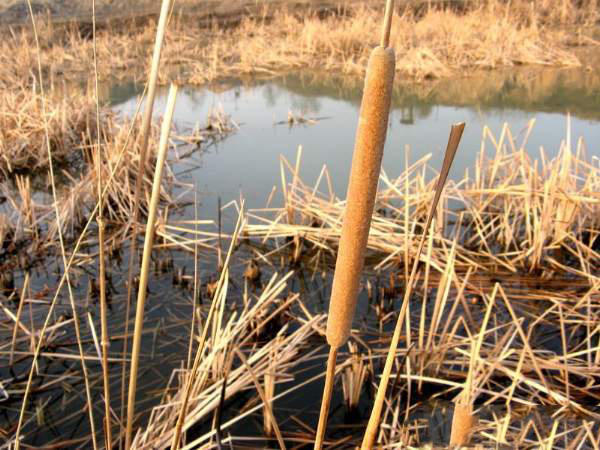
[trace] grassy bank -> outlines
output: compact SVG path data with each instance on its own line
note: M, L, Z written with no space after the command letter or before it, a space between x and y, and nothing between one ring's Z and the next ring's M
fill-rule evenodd
M527 64L538 64L568 67L578 66L582 63L572 51L572 46L589 45L593 42L584 31L597 22L598 9L592 1L576 8L572 2L563 2L564 9L553 8L550 2L544 2L532 9L527 2L506 2L493 1L468 3L466 8L441 7L397 9L392 34L397 57L397 80L417 80L463 74L465 70ZM216 21L207 27L184 15L174 15L169 25L163 55L165 69L161 73L161 83L174 79L184 83L201 83L225 77L251 75L267 76L292 70L316 68L351 75L362 75L370 49L377 44L380 9L364 6L344 8L337 13L321 14L308 12L295 14L284 9L273 15L244 17L235 25L223 25ZM99 73L101 78L142 78L146 72L150 47L154 41L155 23L151 18L146 24L107 25L98 33ZM46 24L39 29L42 48L42 64L47 80L62 78L80 79L87 77L92 65L92 43L86 26ZM0 84L6 86L15 81L26 83L37 60L29 27L6 30L0 48Z

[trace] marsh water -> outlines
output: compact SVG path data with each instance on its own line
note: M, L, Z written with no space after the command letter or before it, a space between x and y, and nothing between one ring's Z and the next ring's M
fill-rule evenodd
M281 191L281 155L294 165L299 147L303 147L299 175L307 185L315 182L323 166L327 166L335 195L344 198L351 161L354 137L361 95L361 82L316 74L304 75L290 74L267 80L233 80L200 87L184 86L180 91L175 112L175 127L183 132L204 124L211 110L227 115L238 125L237 130L220 142L205 146L183 159L173 151L169 157L174 176L197 192L199 219L216 219L219 200L224 205L243 198L247 209L264 207L275 186ZM468 171L472 172L481 147L484 126L498 139L505 124L509 126L517 148L523 143L530 121L536 120L524 146L532 158L539 158L542 147L546 157L556 156L563 141L570 139L573 149L581 136L590 159L600 157L600 74L587 68L565 70L533 68L516 68L512 70L485 72L467 78L433 81L418 85L398 85L395 90L382 170L391 178L398 176L410 164L431 153L429 164L435 171L440 167L451 124L466 121L466 131L451 173L452 178L459 179ZM186 359L189 330L189 291L172 287L172 274L155 272L151 277L138 408L143 410L157 403L171 371ZM33 397L36 407L56 404L63 408L49 411L27 440L34 446L68 436L79 439L89 431L83 414L65 419L59 411L78 411L85 402L83 396L69 397L68 383L78 386L82 383L73 376L47 397ZM104 101L120 114L131 116L144 86L126 81L104 86ZM112 287L111 334L122 332L122 302L127 261L111 260L110 274ZM325 310L330 279L329 275L302 288L317 299L315 310ZM51 263L37 272L34 288L55 281L59 267ZM170 253L175 266L193 272L193 255L176 251ZM48 363L44 369L51 379L74 370L71 363ZM307 420L314 421L322 386L316 382L307 389L315 402ZM75 295L84 299L87 279L94 274L81 270L73 278L79 280ZM216 257L209 255L200 261L202 276L214 272ZM11 374L3 374L3 379L23 377L29 366L26 358ZM155 109L157 117L164 111L167 89L159 90ZM231 230L236 216L229 207L224 216L224 230ZM12 423L19 404L11 404L5 411L6 423ZM306 394L280 402L283 407L294 409ZM118 397L121 368L118 363L115 369L114 396ZM447 435L448 421L435 419L442 430L438 440ZM232 272L240 275L245 261L235 261ZM94 390L100 416L100 386L94 386ZM119 342L110 348L115 355L120 354ZM182 211L189 218L195 214L192 207ZM490 152L493 148L488 138L485 149ZM299 119L291 124L289 116Z
M291 75L266 81L232 81L205 87L186 86L179 92L174 121L180 129L204 124L210 111L221 110L239 125L239 130L219 144L194 158L198 168L187 174L187 180L197 187L203 215L214 216L218 196L224 203L244 197L247 208L260 208L264 206L274 186L280 187L280 155L295 165L298 146L302 147L300 178L309 185L315 182L323 166L327 165L335 195L344 198L350 166L362 87L357 81L329 78L324 75L303 76ZM399 85L395 89L382 168L391 179L403 172L407 159L410 164L431 153L429 164L435 171L440 169L451 124L466 121L465 133L450 175L460 179L468 169L472 175L481 146L484 127L488 127L496 140L500 138L504 124L508 125L518 149L522 143L532 158L539 158L542 147L546 157L555 157L570 128L571 148L576 149L577 139L582 138L589 158L600 156L600 75L584 69L567 70L528 68L483 73L475 77L434 82L424 85ZM116 110L129 116L134 112L142 85L115 85L106 94ZM162 89L155 107L156 115L161 115L165 105L167 90ZM287 119L289 114L309 121L290 125ZM525 132L533 119L535 124L525 142ZM488 138L485 148L489 155L494 149ZM510 149L510 143L505 138L505 146Z

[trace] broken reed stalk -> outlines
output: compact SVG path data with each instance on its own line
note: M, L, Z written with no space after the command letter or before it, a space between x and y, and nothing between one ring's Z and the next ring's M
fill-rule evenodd
M370 450L373 446L379 427L379 421L391 372L396 356L396 352L402 327L412 292L412 287L415 281L417 270L425 240L433 218L451 166L463 133L465 125L463 122L452 126L448 143L442 167L436 187L435 193L414 260L412 269L409 280L406 287L400 312L397 321L384 368L377 392L371 415L365 433L361 447L362 450Z
M46 100L41 59L41 49L31 0L27 0L27 4L36 46L37 58L37 74L39 81L41 108L44 125L45 148L47 152L51 190L61 254L70 303L72 311L77 344L83 374L90 427L93 448L97 449L95 425L93 414L93 405L88 374L84 354L80 331L79 318L77 312L71 283L62 230L58 199L56 189L52 151L47 113ZM34 370L44 340L43 336L51 315L48 315L36 347L25 390L20 411L15 437L15 450L20 450L20 432L22 427L29 394L31 390ZM51 306L54 306L54 300Z
M127 281L127 289L124 339L122 355L123 360L128 352L129 323L130 311L133 288L133 272L135 265L135 259L137 247L137 226L139 218L140 200L143 180L145 176L146 158L147 148L157 84L159 67L163 41L172 0L163 0L156 32L156 37L146 95L146 101L140 133L140 157L135 187L131 235ZM123 418L125 393L126 364L122 364L120 421L123 427L124 422ZM131 437L126 434L126 439Z
M24 306L26 293L29 286L29 282L30 278L29 271L25 275L23 287L21 293L19 304L16 316L15 326L13 330L9 360L9 367L12 367L13 364L14 350L16 342L17 334L18 329L23 307Z
M112 448L112 442L110 396L110 384L108 364L108 352L109 346L107 316L105 256L104 243L104 233L105 227L103 217L103 204L101 166L101 145L100 112L98 93L98 66L96 32L96 15L95 0L92 0L92 24L94 79L96 118L97 151L96 158L97 184L98 205L97 222L98 226L99 270L100 306L102 365L105 412L104 422L105 440L105 448L108 449Z
M138 291L132 349L127 412L126 435L126 449L131 448L131 437L134 417L138 367L144 316L144 311L154 235L154 229L160 195L162 173L168 148L170 131L177 93L177 86L173 83L170 88L165 114L162 125L156 165L148 214L143 253Z
M326 377L314 449L322 449L334 381L336 360L338 348L344 344L349 337L358 295L359 285L374 206L388 124L395 69L395 55L393 49L387 47L394 0L387 0L381 45L373 50L369 60L366 74L347 195L347 202L336 263L327 324L327 339L330 349L327 365Z

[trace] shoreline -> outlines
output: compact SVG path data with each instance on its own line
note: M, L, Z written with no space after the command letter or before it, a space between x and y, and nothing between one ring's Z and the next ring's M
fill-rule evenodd
M320 70L338 76L362 78L371 48L377 44L379 8L356 7L347 6L343 14L308 14L303 16L283 10L271 17L243 18L234 25L225 25L216 20L209 27L192 17L174 14L167 31L158 83L165 85L171 83L201 85L230 78L279 76L291 72ZM554 24L542 13L535 17L497 0L492 0L489 6L464 11L451 8L434 8L419 12L409 8L395 10L392 45L396 52L396 82L420 82L461 77L474 72L521 66L588 67L589 59L577 55L600 47L600 42L593 38L597 28L581 22L580 13L563 25ZM142 21L122 19L131 26L107 23L97 30L99 80L145 80L155 33L155 18ZM81 24L54 24L37 20L42 49L41 60L45 82L83 80L93 67L91 31ZM28 26L1 33L5 38L0 47L0 81L0 88L34 84L31 73L37 65L37 52ZM20 54L18 60L9 56Z

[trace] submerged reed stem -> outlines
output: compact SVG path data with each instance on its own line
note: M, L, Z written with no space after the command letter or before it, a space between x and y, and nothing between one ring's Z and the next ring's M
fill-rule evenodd
M161 179L169 143L169 138L177 91L177 85L171 84L165 114L163 120L150 202L149 207L140 275L137 300L135 321L133 337L128 399L126 433L126 448L130 449L135 409L135 400L137 384L137 377L144 317L144 311L154 235L154 229L160 195Z

